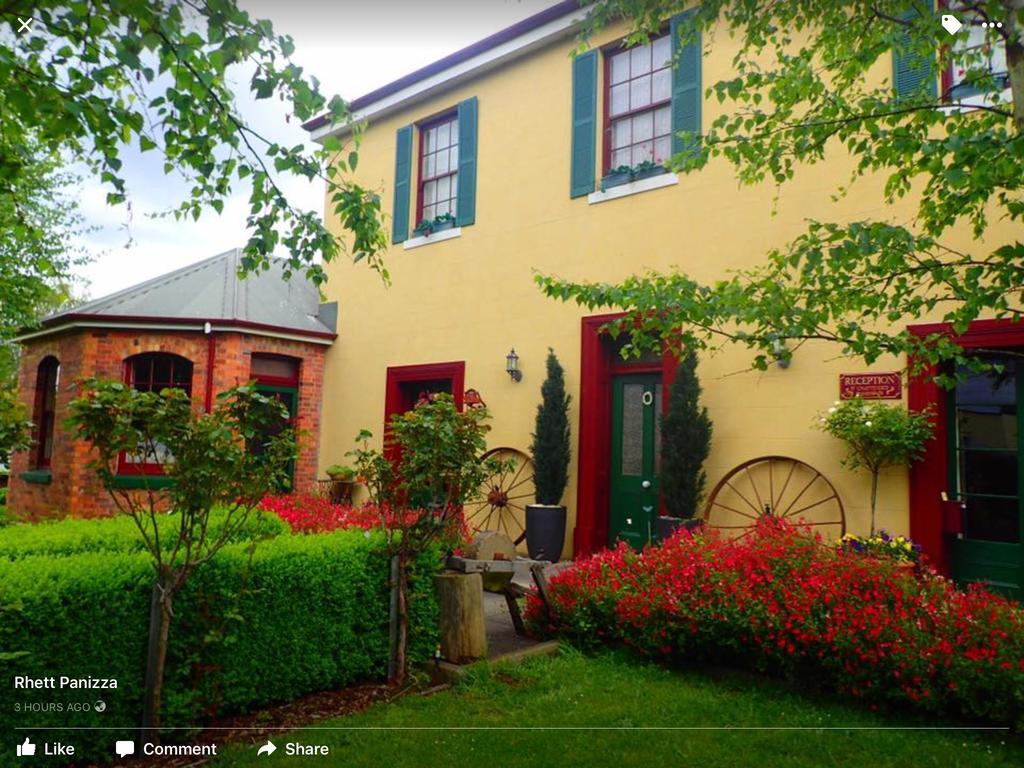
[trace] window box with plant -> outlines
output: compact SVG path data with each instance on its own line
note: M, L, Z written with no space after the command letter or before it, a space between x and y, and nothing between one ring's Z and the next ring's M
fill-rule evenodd
M667 169L662 165L651 161L645 160L632 167L624 165L613 168L608 174L603 177L601 184L602 191L614 187L666 173Z
M541 388L542 400L538 408L531 452L534 462L535 504L526 505L526 538L528 553L532 559L556 562L560 559L565 537L567 510L561 502L568 479L568 468L570 457L570 430L568 416L570 397L565 391L564 372L553 350L549 350L547 361L547 376Z
M450 213L443 213L430 220L425 219L419 222L413 231L414 235L428 237L433 233L454 228L456 221L454 216Z
M601 187L602 191L612 187L619 186L628 183L632 180L632 168L627 165L621 165L610 170L601 180Z
M666 169L661 165L654 162L646 160L634 166L631 170L631 180L636 181L665 173Z

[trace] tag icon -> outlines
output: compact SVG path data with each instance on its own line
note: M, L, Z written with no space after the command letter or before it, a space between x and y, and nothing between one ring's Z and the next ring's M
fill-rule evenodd
M950 14L944 14L941 18L941 22L944 29L951 35L955 35L963 26L961 22L954 16Z

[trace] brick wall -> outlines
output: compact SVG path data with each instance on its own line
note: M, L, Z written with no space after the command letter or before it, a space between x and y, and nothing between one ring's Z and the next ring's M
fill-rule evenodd
M121 380L124 375L124 360L133 355L149 352L168 352L187 358L193 363L192 395L198 410L205 406L208 374L209 336L196 332L109 330L84 329L25 342L18 377L19 394L31 414L34 407L37 369L44 358L53 354L60 363L50 484L30 483L20 476L32 467L33 450L12 456L8 506L13 515L29 520L68 516L89 517L110 514L115 510L112 500L86 465L94 456L85 442L72 439L62 422L68 414L68 404L76 395L75 381L91 376ZM297 420L300 448L295 470L295 489L302 491L312 490L316 477L325 346L237 332L213 333L213 395L249 380L252 353L287 355L301 360Z

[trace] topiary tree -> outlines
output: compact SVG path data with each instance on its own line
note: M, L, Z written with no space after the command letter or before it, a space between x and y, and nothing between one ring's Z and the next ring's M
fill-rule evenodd
M90 464L120 511L132 518L151 558L154 572L142 730L145 740L158 743L164 674L175 597L196 569L204 566L247 525L263 496L281 485L297 452L292 428L268 432L288 419L287 409L278 400L259 394L252 385L230 389L220 394L212 413L197 412L188 395L178 388L144 393L120 382L91 379L81 382L82 394L71 402L68 423L78 436L92 444L96 457ZM117 469L122 455L160 466L162 473L157 478L142 476L143 489L131 490L118 486ZM221 508L220 525L210 526L211 512ZM249 450L258 439L261 451Z
M875 523L878 480L881 470L889 466L905 466L921 458L925 444L932 434L931 411L911 412L898 405L888 405L877 402L868 403L858 397L835 404L819 417L819 428L844 442L848 450L842 464L852 470L863 468L871 472L870 521L870 534L874 537L876 530Z
M697 357L691 352L686 354L677 369L675 379L670 389L668 410L661 418L661 468L659 479L664 505L669 516L690 519L695 517L705 487L706 475L702 467L710 450L712 424L705 407L700 405L701 387L696 373Z
M548 373L541 390L542 401L538 407L531 451L535 472L534 476L537 504L559 505L568 481L568 467L570 459L570 429L568 419L568 411L571 398L565 391L564 372L554 352L550 348L546 363Z

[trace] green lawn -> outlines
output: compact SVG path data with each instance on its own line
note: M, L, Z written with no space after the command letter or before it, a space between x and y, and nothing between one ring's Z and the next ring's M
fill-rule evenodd
M309 764L403 768L471 766L619 768L623 766L775 767L780 766L884 768L890 766L981 768L1024 765L1024 747L1008 735L928 730L882 730L907 723L836 704L802 698L770 681L756 682L744 678L712 679L700 674L672 672L614 655L587 657L570 650L553 659L534 659L520 666L481 669L453 690L426 697L412 697L322 724L338 730L314 729L274 737L280 762L255 757L255 747L233 747L213 764L219 767L289 764L295 759L282 755L287 741L330 745L330 758L313 758ZM713 730L759 726L764 730ZM700 730L670 730L664 726Z

